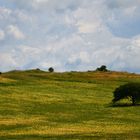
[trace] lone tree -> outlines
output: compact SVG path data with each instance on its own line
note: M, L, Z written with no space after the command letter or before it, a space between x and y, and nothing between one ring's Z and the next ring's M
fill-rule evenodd
M96 71L101 71L105 72L108 71L106 66L104 65L102 65L102 66L96 69Z
M131 100L132 101L132 105L134 105L138 102L140 101L140 83L129 83L127 84L119 86L121 87L116 88L114 92L113 91L114 95L114 99L112 100L114 104L115 103L120 100L123 99L125 99L126 98Z
M50 72L54 72L54 70L51 66L48 70Z

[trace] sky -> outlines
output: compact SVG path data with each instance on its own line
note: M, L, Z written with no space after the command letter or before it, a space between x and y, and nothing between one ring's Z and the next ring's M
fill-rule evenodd
M140 73L140 0L0 0L0 61L1 59L0 67L0 71L21 70L39 68L43 70L48 70L49 67L53 67L55 71L61 72L64 71L82 71L93 70L102 65L106 65L108 69L118 71L124 71Z

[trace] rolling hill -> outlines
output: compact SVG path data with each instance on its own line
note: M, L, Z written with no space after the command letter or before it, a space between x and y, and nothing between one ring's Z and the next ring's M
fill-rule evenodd
M118 139L122 140L126 139L129 140L136 139L134 140L140 139L140 106L132 106L128 104L131 103L127 100L120 101L120 105L116 106L112 106L111 101L113 97L113 93L114 89L120 85L133 81L140 82L140 75L123 72L76 72L54 73L50 73L38 70L28 70L26 71L14 71L3 73L0 77L0 140L10 140L12 139L17 140L21 139L24 140L61 139L61 140L70 139L78 139L82 140L95 139Z

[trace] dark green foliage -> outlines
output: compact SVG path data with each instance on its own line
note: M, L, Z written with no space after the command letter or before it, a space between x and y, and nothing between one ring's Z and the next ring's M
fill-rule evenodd
M2 73L3 72L0 72L0 76Z
M96 69L96 71L101 71L105 72L108 71L106 66L104 65L102 65L102 66Z
M35 69L38 71L40 71L40 69L38 68Z
M54 72L54 70L51 66L48 70L50 72Z
M133 105L135 105L139 100L140 102L140 83L127 83L129 84L122 85L119 87L115 89L114 94L114 99L112 100L113 102L114 103L122 99L127 98L131 100Z

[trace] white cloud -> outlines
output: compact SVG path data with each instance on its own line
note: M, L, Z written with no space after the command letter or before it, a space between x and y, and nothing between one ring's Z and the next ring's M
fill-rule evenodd
M41 10L50 11L58 9L56 10L64 9L62 10L78 5L81 0L75 0L77 1L73 0L60 0L58 3L58 0L28 0L28 3L25 2L25 0L19 0L21 1L17 0L12 0L17 6L21 8L30 9L32 8L32 10Z
M92 33L97 30L98 27L99 29L99 24L97 23L90 23L86 22L88 23L84 22L86 23L82 22L81 22L77 23L77 24L79 32L80 33Z
M9 3L8 8L0 8L0 29L1 27L0 36L1 40L4 39L1 46L2 50L1 53L7 54L11 57L5 60L5 65L1 65L0 67L6 70L15 66L22 69L39 67L44 69L48 69L48 67L53 66L57 71L72 70L83 70L94 69L103 64L107 65L111 69L135 71L138 72L139 67L138 62L140 58L139 54L140 40L139 36L140 32L139 28L140 20L140 15L139 0L130 1L126 0L77 0L28 0L28 3L23 0L8 0ZM10 7L10 2L12 6Z
M3 40L4 40L5 36L5 35L4 31L0 29L0 41Z
M128 0L122 0L124 1L120 0L112 0L114 1L110 0L105 0L105 4L109 4L107 5L111 8L127 8L135 6L139 7L140 1L138 0L132 0L134 1Z
M79 52L78 54L74 54L71 56L70 57L68 60L69 63L72 64L76 62L78 60L79 60L83 63L89 63L90 62L89 57L89 56L88 52Z
M4 19L8 18L12 11L10 9L2 7L0 7L0 19L3 19L6 18Z
M21 32L20 30L17 26L13 25L9 25L7 28L7 33L12 36L16 39L24 39L25 37L23 33L22 34L22 30Z
M130 1L132 0L113 0L115 1L110 0L106 0L104 3L107 7L107 13L106 22L108 26L109 27L111 32L116 36L128 38L139 35L140 31L139 25L140 21L140 9L139 4L140 6L140 1L138 0Z
M15 69L17 65L17 64L13 58L11 53L7 52L0 52L0 56L1 64L0 65L1 69L0 70L3 71L7 71L13 69Z

